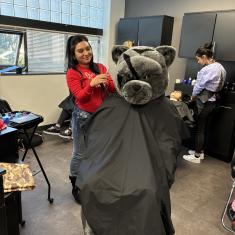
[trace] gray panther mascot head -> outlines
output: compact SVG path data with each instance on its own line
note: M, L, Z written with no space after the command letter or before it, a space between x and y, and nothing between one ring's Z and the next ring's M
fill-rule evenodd
M116 68L117 74L114 80L116 88L119 94L124 97L126 101L132 104L143 105L150 101L159 97L164 94L168 84L168 68L174 60L176 52L174 48L170 46L160 46L156 48L144 46L138 46L129 48L124 46L114 46L112 53L112 57L117 66Z

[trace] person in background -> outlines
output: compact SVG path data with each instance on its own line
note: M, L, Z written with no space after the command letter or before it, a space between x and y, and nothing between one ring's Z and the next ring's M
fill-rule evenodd
M178 112L183 120L189 123L193 123L194 121L192 114L189 109L187 105L182 100L182 92L180 91L174 91L170 93L170 99L175 106Z
M127 40L123 42L123 46L125 46L129 48L133 47L134 46L134 42L135 41Z
M195 147L195 151L190 150L188 155L184 155L183 158L188 161L194 163L200 163L201 160L204 159L204 144L206 124L209 116L216 106L217 93L222 89L225 81L226 76L226 72L224 68L220 63L216 62L213 58L213 53L212 49L213 45L212 43L207 43L202 47L198 48L195 54L198 63L204 67L198 72L196 82L194 86L192 96L192 100L196 100L196 108L197 112L196 117L196 126Z
M75 100L75 107L72 116L72 126L73 146L73 150L70 165L70 178L72 185L72 193L77 203L80 203L79 190L75 185L76 179L79 173L79 169L80 161L82 160L84 147L82 142L84 131L83 127L90 116L93 113L98 109L109 92L115 92L115 87L113 81L107 71L106 67L102 64L94 63L92 49L87 37L83 35L76 35L69 38L67 45L67 50L66 54L68 61L68 68L66 77L67 79L67 85Z
M70 123L71 122L72 112L74 108L73 97L71 94L65 98L59 105L60 108L62 108L62 111L56 124L43 131L43 133L50 135L57 135L64 139L71 139L72 137L72 131ZM62 127L66 126L66 122L69 122L69 125L65 128Z

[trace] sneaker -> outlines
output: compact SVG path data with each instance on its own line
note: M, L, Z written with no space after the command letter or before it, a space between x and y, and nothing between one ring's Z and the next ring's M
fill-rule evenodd
M60 133L60 127L59 127L55 125L53 126L52 126L47 129L43 131L43 133L51 135L59 135Z
M183 158L188 161L194 163L200 163L200 159L201 160L199 156L197 159L197 156L196 158L194 154L190 155L183 155Z
M68 129L65 129L59 133L59 135L61 138L68 139L72 139L72 132L71 128L66 128Z
M188 151L189 155L195 155L195 151L194 150L190 150ZM204 152L200 153L200 159L203 160L204 158Z

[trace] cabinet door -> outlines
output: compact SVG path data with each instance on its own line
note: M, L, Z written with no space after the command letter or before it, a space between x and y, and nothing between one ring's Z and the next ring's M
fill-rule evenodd
M235 61L235 15L235 11L231 12L225 12L217 13L217 16L215 30L214 35L215 47L215 53L216 51L215 57L220 60L231 61Z
M183 22L182 25L180 42L179 53L179 57L191 58L195 58L195 53L198 48L206 43L211 41L212 39L215 21L216 17L216 13L195 13L191 14L185 14L183 18Z
M163 17L161 16L157 17L141 18L139 18L139 24L138 41L138 45L151 46L157 46L161 45L162 29L163 21Z
M229 106L220 106L214 110L212 114L209 119L206 131L205 148L205 153L210 156L218 158L226 162L230 162L234 151L235 138L234 134L235 128L235 107L231 105Z
M117 43L118 45L122 45L126 40L130 40L135 42L134 43L136 46L138 43L138 18L127 18L123 19L120 19L118 26L118 38Z
M1 132L0 133L0 162L7 162L14 163L19 161L18 150L18 134L16 129L9 127L8 127Z

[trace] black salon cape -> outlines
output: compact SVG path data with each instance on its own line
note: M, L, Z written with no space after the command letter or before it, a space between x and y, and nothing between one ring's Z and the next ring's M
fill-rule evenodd
M122 97L112 96L107 98L103 104L91 118L85 141L87 147L84 157L80 166L80 176L77 180L77 184L81 189L82 208L84 215L93 231L98 235L167 235L174 234L174 230L172 224L170 216L171 212L169 189L174 180L174 175L176 167L176 159L180 149L181 143L181 138L184 132L184 125L172 103L167 98L162 97L147 104L142 106L132 105L126 102Z

